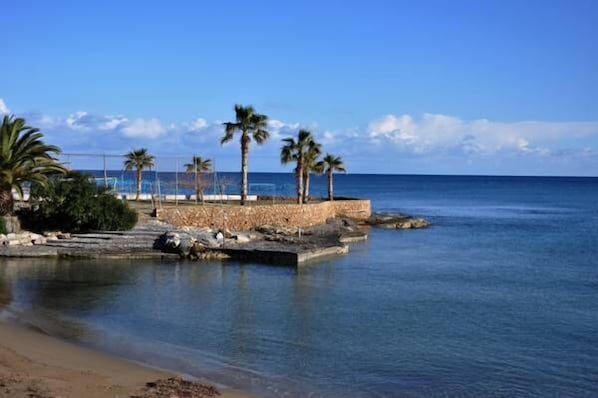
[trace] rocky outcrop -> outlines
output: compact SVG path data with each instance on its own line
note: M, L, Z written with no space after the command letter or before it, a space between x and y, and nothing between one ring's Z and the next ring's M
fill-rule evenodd
M415 229L424 228L430 226L430 222L422 218L408 216L397 213L375 213L364 223L367 225L383 228L392 229Z
M30 232L22 232L20 233L16 233L0 234L0 245L5 246L26 246L41 245L46 244L47 240L45 236Z
M299 231L299 228L290 226L270 225L263 225L255 228L255 231L259 232L266 235L281 235L288 236L297 235Z

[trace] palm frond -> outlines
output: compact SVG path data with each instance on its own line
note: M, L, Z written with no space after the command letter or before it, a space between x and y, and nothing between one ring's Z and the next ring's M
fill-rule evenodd
M5 192L14 189L22 196L22 186L25 182L44 184L50 174L65 174L67 169L52 156L62 151L56 146L43 143L43 135L39 129L28 126L23 118L16 118L11 115L5 115L0 126L0 190ZM7 206L2 205L5 211Z

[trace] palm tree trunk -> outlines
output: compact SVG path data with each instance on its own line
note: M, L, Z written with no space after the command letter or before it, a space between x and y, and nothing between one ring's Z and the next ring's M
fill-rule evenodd
M136 171L136 196L135 200L138 201L140 197L141 187L142 177L141 170L139 167Z
M197 165L194 166L196 167L195 174L195 186L196 200L200 200L199 185L199 174L197 170Z
M8 215L12 214L14 206L14 200L12 194L12 188L2 188L0 191L0 216Z
M329 171L328 174L328 199L331 201L333 201L333 175L332 171Z
M242 181L241 184L241 205L244 205L246 201L248 192L248 148L249 150L248 141L248 136L244 132L241 138L242 165L241 166Z
M303 162L301 158L299 158L297 164L297 171L296 175L297 181L297 203L302 205L303 201L304 190L303 185Z
M204 202L204 199L202 182L201 175L201 171L198 171L197 174L197 179L196 184L197 189L196 193L197 197L200 201L203 206Z
M303 197L303 203L308 203L309 198L310 180L310 176L311 172L307 171L305 172L304 173L304 178Z

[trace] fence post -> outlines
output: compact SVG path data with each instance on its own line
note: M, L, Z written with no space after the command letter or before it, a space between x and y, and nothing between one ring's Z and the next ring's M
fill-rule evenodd
M194 155L193 158L194 169L195 183L195 203L197 206L198 202L198 169L198 159L196 155Z
M178 207L178 171L179 161L178 156L175 160L175 207Z
M158 204L159 208L162 208L161 203L161 188L160 181L158 173L158 167L156 163L156 176L158 187L157 185L158 195Z
M104 184L106 188L108 187L107 176L107 170L106 159L106 155L103 155L103 162L104 180Z

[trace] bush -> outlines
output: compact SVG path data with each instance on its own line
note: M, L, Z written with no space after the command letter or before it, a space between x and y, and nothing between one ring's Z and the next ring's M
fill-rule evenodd
M7 234L6 223L6 221L4 217L0 216L0 234Z
M133 228L137 221L137 213L129 207L127 203L119 200L109 193L106 188L97 186L88 175L76 172L71 172L65 177L52 177L47 186L33 185L31 189L31 208L23 211L20 215L23 223L29 227L38 230L57 230L75 232L81 232L93 230L127 230Z

